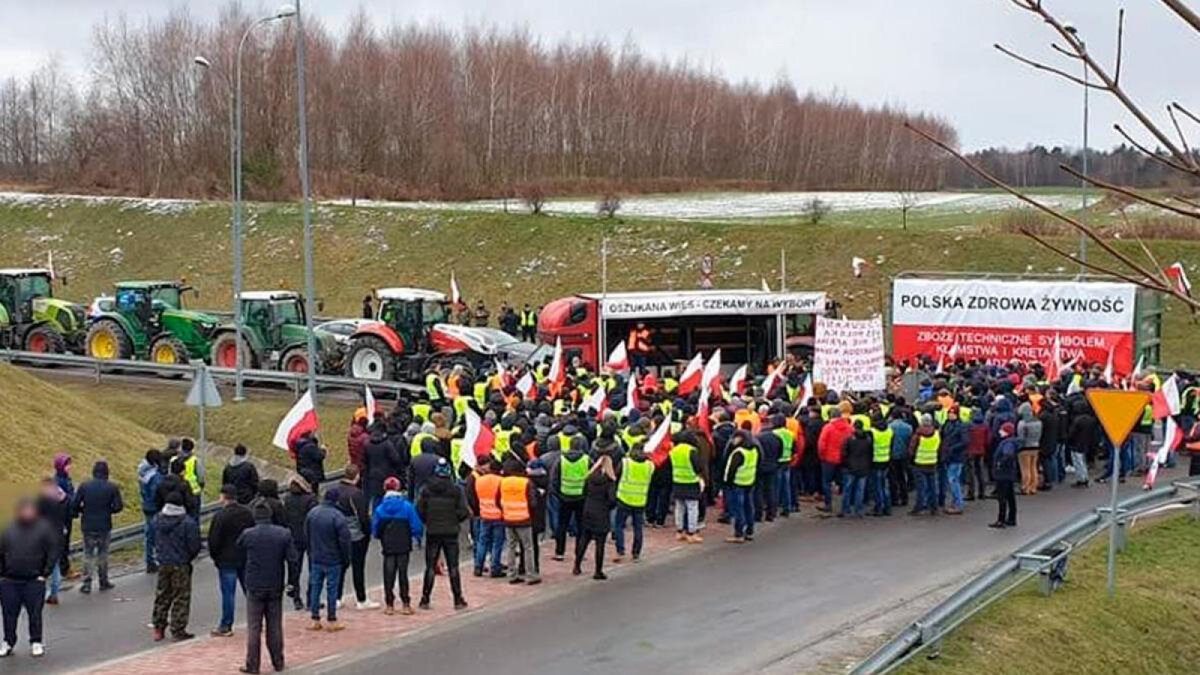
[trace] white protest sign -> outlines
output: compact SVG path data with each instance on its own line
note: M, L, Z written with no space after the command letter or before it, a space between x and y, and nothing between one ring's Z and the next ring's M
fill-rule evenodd
M881 316L867 320L830 319L818 316L816 325L814 367L814 379L837 391L878 391L885 389L883 328Z

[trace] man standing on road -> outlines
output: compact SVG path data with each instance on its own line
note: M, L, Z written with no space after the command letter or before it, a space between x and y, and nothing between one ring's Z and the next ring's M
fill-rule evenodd
M1000 441L996 449L993 460L993 477L996 487L996 496L998 503L998 519L988 527L999 529L1016 526L1016 503L1014 483L1019 477L1018 460L1019 440L1014 437L1015 427L1011 422L1005 422L1000 426L999 433Z
M222 474L222 485L232 485L236 490L236 502L247 507L257 495L260 478L256 467L253 462L249 460L247 447L239 443L234 450L234 454L225 467Z
M165 476L161 451L151 448L137 466L137 474L139 486L139 493L144 522L144 549L145 569L147 573L156 573L158 565L155 556L155 543L153 522L158 510L156 499L158 487Z
M758 453L757 447L748 442L749 431L735 433L731 441L732 447L724 473L724 482L726 486L725 498L731 500L730 511L733 522L733 535L726 542L740 544L753 539L754 519L753 491L757 475Z
M463 595L459 566L459 525L471 515L461 489L452 482L450 462L441 457L434 471L434 477L421 492L416 504L417 512L425 526L426 534L425 568L422 593L419 608L425 610L429 609L439 555L444 553L446 566L456 610L466 609L467 603Z
M180 453L176 460L182 462L184 468L182 476L191 488L193 500L198 506L202 498L202 493L206 483L206 470L204 461L195 453L195 445L193 440L189 438L184 438L181 443Z
M274 669L277 673L285 668L282 618L282 601L285 579L285 564L298 559L291 533L287 528L272 524L272 511L269 505L259 501L253 508L254 526L244 531L237 539L237 547L245 559L245 587L247 599L247 648L245 665L239 670L244 673L259 673L263 625L265 621L267 649Z
M636 443L620 462L617 489L617 504L614 515L614 542L616 553L613 562L618 563L622 561L625 554L625 546L624 531L626 519L632 519L633 540L632 545L632 559L636 562L640 560L643 544L644 513L655 465L644 456L643 443Z
M341 577L351 558L351 541L349 529L345 517L337 506L340 496L340 489L334 486L325 493L323 502L307 514L305 528L309 558L309 605L312 621L307 630L314 631L326 630L331 633L345 629L337 620L338 589ZM323 588L326 594L327 626L323 626L320 619L321 595Z
M361 610L379 609L380 604L368 598L366 590L365 568L370 542L370 507L364 493L359 487L359 468L352 463L345 466L343 479L338 483L339 497L337 505L346 518L351 540L351 549L350 570L356 598L356 609ZM339 598L344 594L345 574L343 574L339 584Z
M384 496L373 510L371 529L372 536L380 540L383 562L383 574L385 605L385 615L395 614L395 588L398 581L400 598L402 605L401 614L413 615L409 588L408 567L409 559L414 543L420 541L423 535L423 525L414 507L402 493L400 480L393 475L384 480Z
M2 609L4 641L0 645L0 657L10 656L16 644L18 620L22 609L27 613L31 655L38 658L44 655L42 620L46 580L59 562L61 537L48 522L40 517L35 502L23 499L17 506L15 521L0 536L0 609Z
M569 527L573 520L577 533L582 514L584 495L584 486L590 467L590 458L585 454L586 438L576 434L574 425L568 425L559 436L561 443L569 437L569 447L564 447L559 462L551 469L550 482L551 490L558 499L560 504L557 524L555 528L555 549L553 559L562 562L566 549L566 540Z
M293 600L293 606L296 611L304 610L304 599L307 595L301 582L304 555L308 549L305 525L308 514L318 505L316 496L303 478L294 474L288 482L288 492L283 499L283 508L286 525L292 533L293 543L297 550L297 558L288 561L288 571L287 593Z
M186 631L189 618L192 577L192 563L201 551L201 542L198 523L188 515L183 503L184 495L174 491L155 520L157 555L160 567L157 580L152 619L154 640L162 641L169 624L172 638L178 642L196 637Z
M490 559L489 570L491 578L499 578L505 576L501 560L505 543L505 532L502 512L500 506L501 463L493 455L485 459L481 458L476 469L467 480L466 491L468 501L473 513L477 514L478 523L474 537L474 576L479 577L483 576L485 563Z
M932 416L928 413L921 415L920 424L910 440L910 455L913 466L916 490L916 502L909 515L917 515L926 510L932 515L937 515L937 468L941 439L940 433L934 425Z
M244 587L244 558L236 543L242 532L254 526L254 519L250 510L237 501L238 489L230 483L222 486L219 501L221 508L213 517L208 534L208 547L211 558L217 569L221 602L221 616L219 625L210 632L215 637L232 637L235 617L237 590L239 583Z
M668 455L671 469L672 483L672 498L674 503L677 540L689 543L700 543L704 540L698 533L699 505L703 490L702 467L695 437L689 430L675 435L672 439L673 445Z
M99 576L99 590L106 591L113 588L108 576L108 557L113 515L123 510L123 503L119 487L109 480L109 468L106 461L100 460L93 465L93 478L78 487L72 505L72 517L80 517L84 548L84 577L80 590L84 593L90 593L94 574Z
M946 486L943 491L949 499L950 505L944 509L946 514L953 515L962 515L964 506L962 479L969 439L967 425L960 420L960 407L956 403L948 409L946 421L942 424L940 454L946 468L945 473Z
M540 583L539 559L535 548L537 544L533 530L533 519L537 506L537 490L526 473L525 467L514 453L509 453L503 467L504 476L500 485L500 498L502 514L506 528L507 550L506 560L510 584L528 583L532 585Z

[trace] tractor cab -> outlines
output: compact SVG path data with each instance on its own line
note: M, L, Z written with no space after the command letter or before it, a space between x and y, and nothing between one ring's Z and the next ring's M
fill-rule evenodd
M163 313L172 310L183 310L182 296L184 292L192 289L177 282L163 281L161 282L123 282L116 285L113 306L114 310L137 322L146 328L148 332L156 332L161 329Z
M282 340L288 327L298 327L303 331L306 325L304 302L299 294L289 291L257 291L242 293L241 298L241 310L245 329L256 331L258 339L267 344L276 344Z
M41 352L60 352L79 349L85 327L86 317L82 306L54 298L52 285L53 275L48 269L0 269L0 347Z
M448 303L444 294L430 290L411 288L385 288L376 292L379 302L377 317L379 321L393 330L403 343L404 351L408 353L427 351L429 335L434 325L447 322L449 317Z
M192 288L179 281L126 281L115 284L111 309L106 304L94 318L86 340L87 355L101 359L148 358L158 363L179 364L208 357L212 338L219 324L219 318L206 313L183 309L183 295Z
M308 372L309 366L305 302L303 296L293 291L275 290L243 292L239 297L243 325L242 362L244 367L276 369L292 372ZM231 368L236 366L238 349L236 327L232 321L219 327L213 338L210 354L211 365ZM318 352L316 365L320 373L336 367L340 354L336 339L330 334L314 330Z

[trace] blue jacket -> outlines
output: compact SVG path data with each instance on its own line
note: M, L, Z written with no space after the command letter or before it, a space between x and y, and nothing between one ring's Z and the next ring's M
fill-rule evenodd
M966 454L968 443L967 425L960 420L947 420L941 430L941 452L943 461L947 463L964 463L966 459Z
M237 548L241 551L245 559L244 585L247 592L261 592L280 593L284 590L285 580L285 562L298 560L298 554L293 544L291 531L287 528L263 521L240 533L236 543Z
M414 506L402 494L390 491L376 507L372 516L371 527L371 536L381 541L383 555L397 555L411 552L413 539L419 540L423 536L424 526Z
M157 489L163 478L163 474L158 467L142 459L137 468L137 473L142 512L146 514L155 514L158 510L156 495Z
M1017 457L1019 443L1016 437L1009 437L1001 440L995 451L993 459L993 481L1016 481L1019 476Z
M77 490L72 501L71 512L72 518L79 517L81 521L81 531L85 533L106 533L112 530L112 516L122 511L124 507L119 487L109 480L109 470L106 461L97 461L93 468L93 479L84 482Z
M201 541L198 523L187 514L185 507L168 504L155 518L156 549L158 562L163 565L183 565L191 563L201 551Z
M913 427L905 421L898 419L890 421L889 427L893 432L891 448L891 459L907 461L908 457L909 444L914 432Z
M351 539L346 517L332 502L324 501L308 513L305 522L305 536L311 564L324 565L347 565L350 559Z

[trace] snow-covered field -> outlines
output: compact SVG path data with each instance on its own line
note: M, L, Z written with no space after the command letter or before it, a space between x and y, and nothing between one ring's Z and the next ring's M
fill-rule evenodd
M763 192L759 193L717 193L635 196L623 197L620 209L621 215L679 219L712 220L737 220L801 215L814 197L822 200L835 212L845 212L899 209L903 198L896 192ZM907 195L915 210L978 213L1025 207L1024 203L1007 194L976 192L920 192ZM442 202L434 201L402 202L358 200L357 205L366 207L485 211L502 211L506 204L501 200L486 200L459 202ZM596 200L564 199L548 201L544 209L547 213L568 214L595 214ZM1070 209L1078 208L1079 198L1075 194L1040 194L1036 198L1051 207ZM507 202L509 210L518 211L524 208L518 199ZM350 200L335 200L327 203L348 205Z
M814 197L824 202L836 213L899 209L906 197L914 211L926 212L982 213L1025 207L1024 203L1007 194L980 192L929 192L909 193L904 199L898 192L800 192L702 193L632 196L623 198L619 213L628 216L693 220L743 220L801 215ZM182 213L202 204L198 200L9 192L0 192L0 205L16 205L37 208L53 208L81 202L102 205L116 205L123 210L138 210L165 215ZM505 210L506 204L503 200L484 200L457 202L427 201L385 201L357 200L357 206L386 209L423 209L497 212ZM596 213L596 202L591 199L555 199L547 202L545 212L570 215L592 214ZM1034 197L1048 206L1070 210L1079 207L1079 196L1070 193L1038 195ZM516 199L507 201L507 210L522 211L526 207ZM349 205L349 199L321 201L325 205Z

